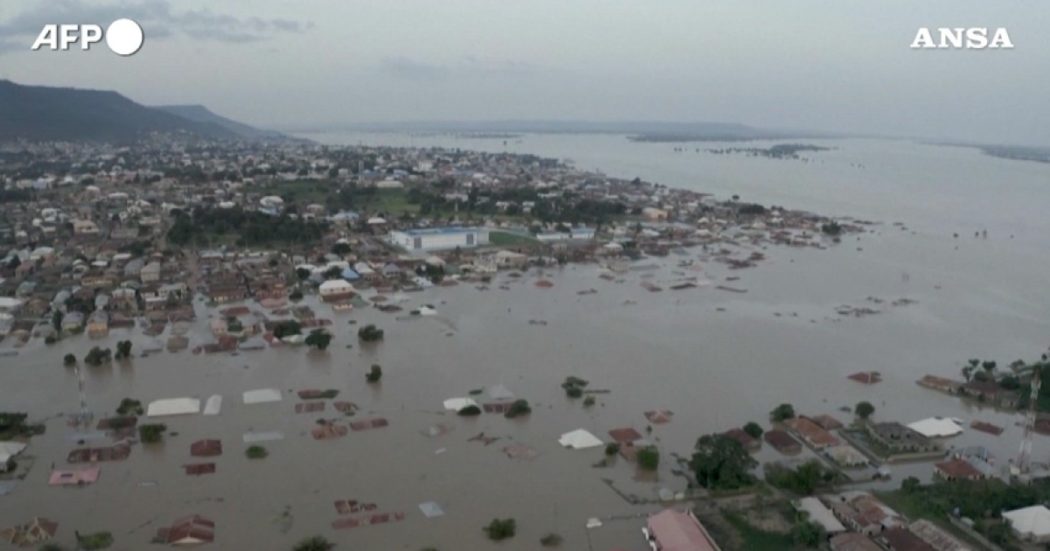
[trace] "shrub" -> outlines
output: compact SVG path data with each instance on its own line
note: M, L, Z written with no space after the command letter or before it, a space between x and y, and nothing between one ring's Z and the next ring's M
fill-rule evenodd
M131 358L132 341L128 340L124 340L118 342L116 346L116 353L114 356L114 358L119 360Z
M476 416L481 414L481 410L478 406L474 405L470 405L460 409L457 413L461 416Z
M246 449L245 454L247 458L252 459L262 459L268 456L268 452L266 448L262 446L258 445L252 445Z
M563 539L561 536L555 533L549 533L539 540L543 547L554 547L558 546L562 543Z
M112 358L112 354L109 348L103 349L96 346L91 349L85 356L84 361L87 365L94 366L99 366L105 363L109 363Z
M114 539L110 532L98 532L92 534L78 535L77 540L78 546L85 551L91 551L103 549L110 547L113 543Z
M315 329L306 337L305 342L308 346L312 346L319 350L325 350L332 339L332 335L323 329Z
M792 405L785 403L776 407L770 414L770 420L773 422L781 422L795 417L795 412Z
M365 342L375 342L384 339L384 331L378 328L373 324L369 324L359 329L358 334L359 339Z
M498 541L510 538L514 536L516 531L516 522L513 518L501 519L495 518L483 529L491 540Z
M860 418L865 420L869 418L875 411L875 407L871 403L866 401L863 401L858 403L854 409L855 414Z
M286 321L281 321L275 324L273 328L273 335L280 340L287 336L297 335L301 334L301 324L294 320L284 320Z
M745 424L742 430L750 436L756 439L761 437L764 432L760 425L755 422L749 422Z
M637 454L638 465L643 469L651 471L655 471L659 467L660 457L658 449L654 446L647 446L647 447L640 449Z
M620 444L615 442L607 444L605 448L605 456L613 456L620 452Z
M166 425L162 424L146 424L139 426L139 430L140 440L144 443L156 443L161 441L163 437L163 434L167 429Z
M512 403L504 414L506 418L513 418L522 415L526 415L532 412L527 400L519 399Z
M145 413L143 406L139 400L128 398L123 398L115 412L121 416L125 416L129 415L140 416Z
M301 541L293 547L293 551L328 551L334 548L336 546L323 537L319 536L314 536Z

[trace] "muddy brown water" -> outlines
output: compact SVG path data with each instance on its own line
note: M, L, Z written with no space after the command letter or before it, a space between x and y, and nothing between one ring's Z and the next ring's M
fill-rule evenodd
M317 304L318 315L332 319L335 338L326 354L293 347L213 356L166 352L102 368L85 368L87 403L98 414L110 413L124 396L148 401L164 397L224 395L222 415L173 417L162 420L177 434L159 445L136 445L127 462L103 464L99 482L83 489L47 486L50 463L62 466L75 443L60 414L78 410L76 375L62 366L62 356L131 337L138 351L147 339L136 332L115 331L101 342L75 336L49 348L34 340L15 357L0 358L0 408L49 419L47 434L34 438L26 452L36 463L14 492L0 498L0 516L9 524L40 515L59 521L59 541L70 545L73 531L111 530L118 549L143 549L157 528L188 514L201 513L217 522L217 549L287 549L304 537L320 533L339 544L338 549L536 549L544 533L561 533L565 549L646 549L639 532L642 520L612 522L588 533L586 518L643 514L660 506L630 506L601 480L606 477L625 492L653 500L661 487L682 490L685 481L670 474L669 452L687 453L698 436L756 420L765 425L770 408L788 401L801 413L828 413L845 422L850 416L837 410L866 399L876 406L875 418L908 422L935 415L985 420L1007 428L999 437L968 429L948 445L988 445L1002 464L1017 453L1021 416L984 409L917 386L915 380L927 373L956 377L965 358L1034 359L1050 341L1045 280L1046 253L1033 238L1008 239L1008 226L995 225L988 240L952 239L949 219L926 220L934 229L911 234L884 224L828 250L769 248L760 267L732 272L717 264L702 262L703 272L684 272L718 282L735 275L744 295L706 287L671 292L680 259L699 259L699 250L658 260L657 270L626 272L622 282L602 280L597 266L579 265L512 278L503 275L486 292L467 284L404 295L405 308L435 304L439 316L404 321L370 308L339 314ZM605 439L608 429L629 426L645 431L644 410L672 409L674 420L652 430L664 458L657 481L637 480L634 468L622 460L607 468L595 468L603 450L566 451L555 441L561 433L582 427ZM294 389L333 388L363 408L357 416L384 415L391 426L317 442L308 434L317 418L336 416L330 407L324 414L294 414ZM534 405L530 417L510 421L495 414L466 419L442 411L442 400L500 382ZM405 512L403 522L333 531L338 498L375 503L382 512ZM183 474L191 442L203 438L221 438L225 449L215 474L193 477ZM917 301L863 318L843 318L834 311L840 304L864 305L868 296ZM608 391L589 409L565 397L559 385L570 374ZM256 462L244 458L243 432L282 430L285 440L265 443L270 457ZM500 544L489 543L480 528L495 516L517 519L518 536ZM385 342L362 348L349 320L380 325L386 332ZM244 406L240 393L265 386L283 390L283 402ZM530 462L508 459L500 449L512 441L534 447L540 454ZM909 473L929 478L929 463L893 466L894 486ZM846 379L848 373L880 370L884 382L869 387ZM209 313L202 306L190 336L197 343L206 333ZM417 508L424 501L439 502L446 516L427 520ZM381 385L365 384L365 373L372 362L384 366ZM421 433L439 421L454 427L447 435L431 438ZM502 437L490 447L467 439L479 432ZM1036 437L1035 460L1047 461L1047 439ZM989 168L1022 178L995 159L981 159ZM663 293L645 291L643 280L662 285ZM556 283L543 290L532 284L542 276ZM765 447L760 460L779 457Z

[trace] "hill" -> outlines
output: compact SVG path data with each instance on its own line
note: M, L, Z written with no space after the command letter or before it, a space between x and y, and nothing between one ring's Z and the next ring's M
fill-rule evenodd
M7 80L0 81L0 142L22 139L33 141L92 141L126 143L157 133L188 139L239 140L281 140L282 134L257 129L217 115L201 106L174 106L157 108L141 105L114 91L23 85Z
M202 105L169 105L155 107L155 108L194 122L216 125L233 133L242 139L248 140L271 141L283 141L293 139L280 132L256 128L216 114Z

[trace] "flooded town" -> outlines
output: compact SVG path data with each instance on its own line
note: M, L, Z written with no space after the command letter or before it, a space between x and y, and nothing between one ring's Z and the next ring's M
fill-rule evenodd
M1050 148L1045 28L1050 5L1015 6L968 0L907 2L424 2L133 0L4 0L0 17L0 551L137 551L192 547L237 551L1032 551L1050 549Z
M16 546L106 535L116 548L238 541L256 548L278 548L320 537L372 548L416 549L423 537L437 548L482 548L502 530L517 534L500 545L510 548L643 549L662 538L702 538L687 549L827 546L839 550L922 544L938 549L993 548L1029 537L977 512L930 515L926 503L942 503L945 483L978 482L990 499L1019 500L1041 487L1046 465L1030 448L1050 424L1040 413L1043 356L1013 362L945 357L955 374L914 373L909 403L890 407L873 392L885 383L880 364L825 368L818 380L783 385L734 374L742 351L722 343L740 331L750 339L791 338L745 326L752 294L777 297L777 277L790 292L793 265L836 267L843 254L881 245L879 233L912 234L903 224L817 214L594 173L550 158L439 147L338 146L309 143L184 145L161 140L130 147L63 144L16 145L4 149L3 281L4 509L26 517L3 533ZM820 307L787 304L766 315L800 333L904 315L923 304L913 293L901 292ZM943 397L978 410L928 406ZM723 392L744 397L744 409L716 397ZM777 362L775 350L744 362ZM682 315L703 319L673 330ZM676 383L696 377L697 389Z

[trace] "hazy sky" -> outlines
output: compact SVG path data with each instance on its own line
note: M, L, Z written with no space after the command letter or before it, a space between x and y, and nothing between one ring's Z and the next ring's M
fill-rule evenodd
M283 127L370 121L528 119L716 121L767 126L908 135L1016 143L1050 144L1050 6L1046 0L879 0L866 2L835 0L273 0L0 0L0 76L24 83L114 89L143 104L202 103L221 114L255 124ZM142 24L147 40L139 54L122 59L100 45L90 52L28 51L44 23L106 23L127 16ZM1006 27L1015 50L909 50L918 27Z

